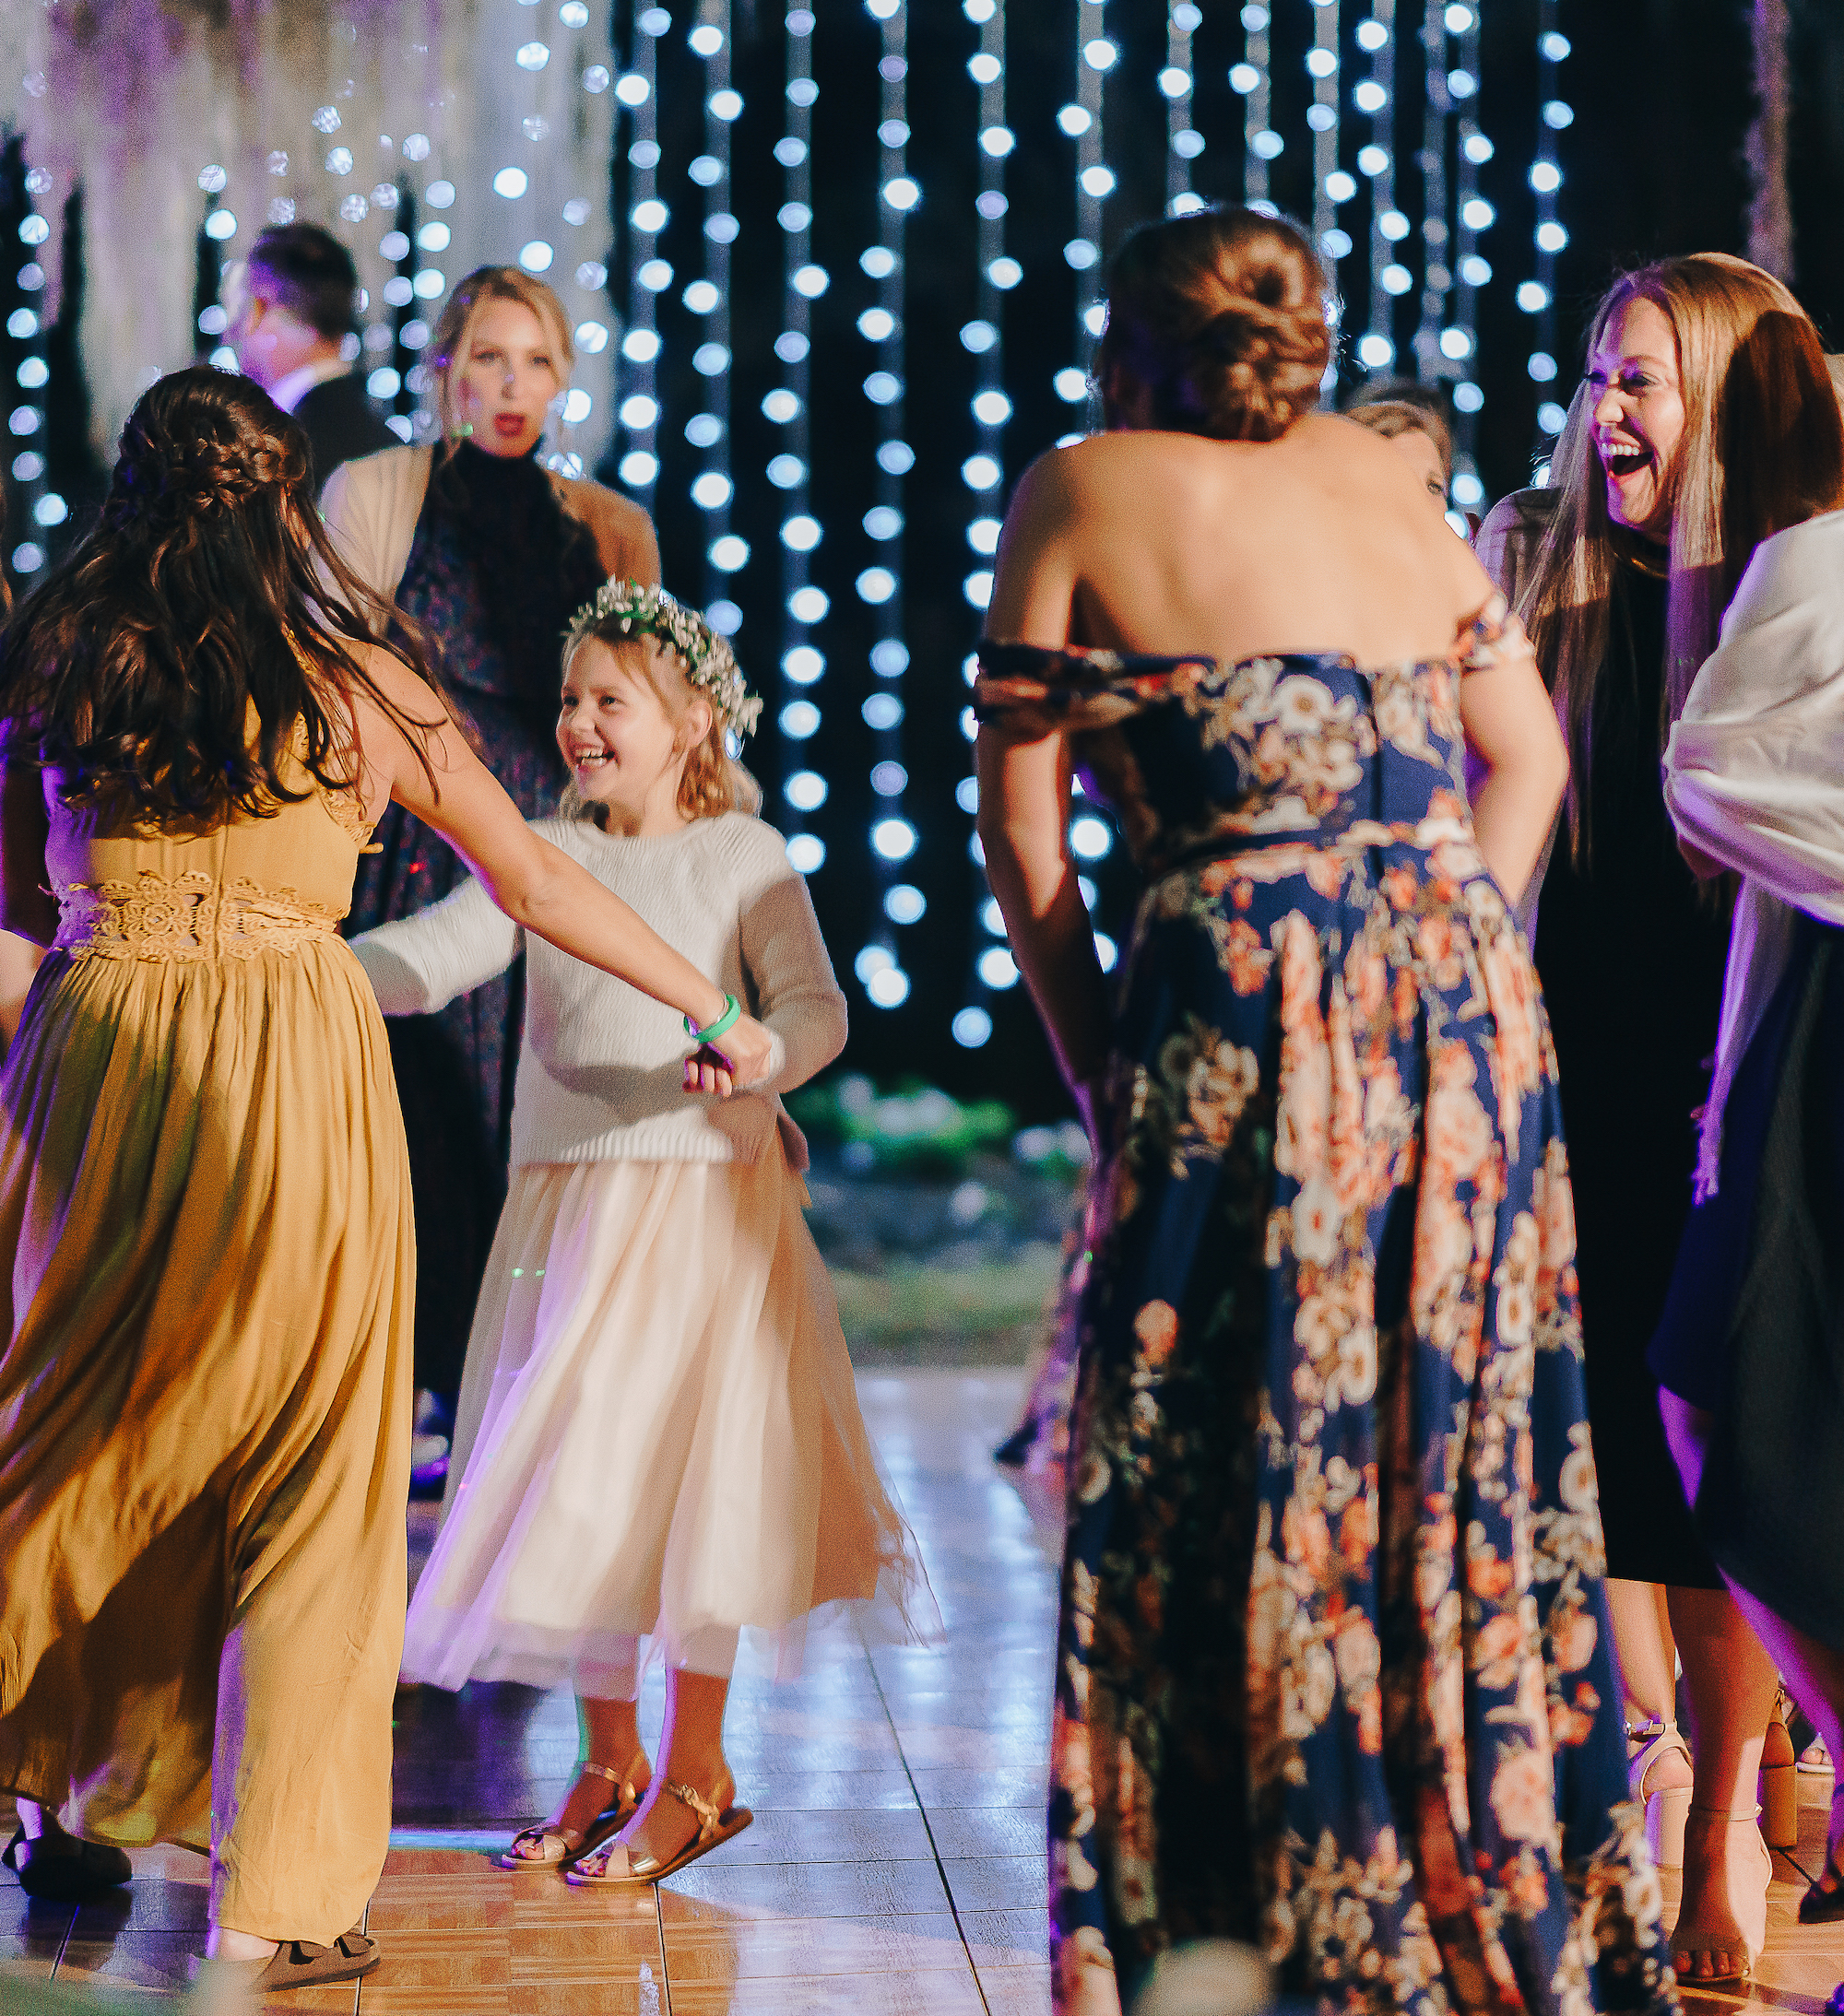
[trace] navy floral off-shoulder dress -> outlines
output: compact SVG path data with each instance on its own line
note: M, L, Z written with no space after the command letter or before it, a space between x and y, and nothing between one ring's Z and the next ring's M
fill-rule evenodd
M1476 847L1462 782L1459 680L1528 643L1496 598L1444 660L1369 670L1325 654L1215 663L986 644L975 704L999 734L1067 729L1087 789L1111 805L1145 879L1114 1028L1071 1444L1051 1786L1051 1916L1059 1998L1087 1963L1114 1963L1126 2004L1164 1948L1200 1936L1252 1940L1277 1963L1283 1989L1349 2011L1655 2010L1674 2005L1658 1881L1628 1784L1583 1388L1571 1200L1551 1040L1525 946Z

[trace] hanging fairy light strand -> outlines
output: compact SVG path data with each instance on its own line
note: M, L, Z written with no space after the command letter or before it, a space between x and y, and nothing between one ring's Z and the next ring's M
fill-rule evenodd
M1538 47L1541 106L1538 148L1528 177L1536 199L1535 277L1519 285L1518 305L1536 319L1535 339L1526 365L1531 378L1541 388L1552 385L1558 376L1554 290L1556 256L1567 244L1567 232L1556 216L1562 175L1556 154L1557 136L1573 123L1573 109L1560 95L1558 67L1571 53L1571 43L1556 28L1557 0L1542 0ZM1560 432L1566 417L1566 405L1553 395L1539 401L1537 451L1545 454L1550 441ZM1540 469L1540 480L1547 480L1547 462Z
M1016 140L1006 121L1006 44L1004 10L999 0L963 0L963 14L980 29L979 45L967 68L978 89L979 190L976 197L978 279L976 316L961 330L962 346L976 359L976 387L971 403L978 444L964 471L975 511L965 532L974 567L963 584L966 601L982 612L989 602L999 525L994 507L1003 484L1002 430L1011 417L1011 404L1003 388L1002 297L1022 274L1005 251L1008 202L1004 187L1006 164ZM985 1000L993 984L1009 985L1017 971L1003 945L1003 925L987 886L978 835L968 833L971 898L985 927L985 942L976 942L972 958L971 998L954 1014L950 1032L962 1047L977 1048L990 1040L994 1022ZM1056 390L1070 404L1087 400L1086 374L1068 369L1057 374ZM969 773L956 784L956 803L971 822L977 812L977 783ZM976 727L969 706L961 713L962 734L970 740ZM971 654L962 668L970 682L975 669Z
M16 230L22 257L14 281L22 301L8 312L6 328L14 359L14 388L7 417L8 436L16 447L9 468L25 523L15 526L16 542L8 557L13 572L23 584L43 568L47 557L42 536L68 520L68 504L61 495L44 487L47 473L45 391L50 378L41 306L46 274L39 253L51 236L51 226L35 200L49 194L53 183L48 171L31 167L21 177L24 200Z
M1370 120L1370 138L1356 153L1356 165L1370 184L1370 288L1367 326L1357 346L1357 360L1368 371L1388 372L1395 366L1395 301L1413 286L1413 277L1395 249L1411 227L1397 206L1394 189L1394 0L1373 0L1371 16L1356 24L1355 41L1369 56L1369 75L1352 88L1352 104Z
M1191 41L1203 18L1194 0L1171 0L1167 15L1166 61L1157 79L1166 104L1167 132L1166 173L1168 216L1178 217L1201 209L1204 203L1193 193L1191 163L1204 151L1205 138L1192 124L1193 67Z
M1269 197L1269 163L1283 150L1283 141L1271 126L1270 8L1259 0L1251 0L1239 10L1245 39L1243 60L1229 70L1230 86L1245 98L1243 180L1245 203L1251 207L1273 212Z
M1325 265L1329 296L1335 304L1339 299L1337 264L1353 249L1352 238L1336 221L1339 203L1355 194L1355 183L1339 166L1340 133L1340 0L1315 0L1313 16L1316 41L1305 58L1315 97L1306 114L1313 137L1314 176L1314 238Z
M614 85L617 100L626 112L630 136L627 150L629 206L625 221L630 277L628 324L621 348L619 422L625 446L618 463L619 479L650 509L660 469L658 443L661 415L659 361L662 346L657 325L656 298L672 282L672 267L656 253L658 236L668 223L668 207L658 195L657 171L660 160L656 102L657 65L656 38L670 26L665 9L649 6L635 18L630 68Z
M1427 0L1421 36L1424 74L1424 113L1420 160L1423 187L1422 244L1423 274L1419 321L1413 341L1417 377L1426 383L1450 374L1448 357L1447 302L1454 279L1449 265L1450 233L1448 220L1447 127L1453 106L1445 62L1447 33L1445 0Z
M1093 278L1101 262L1102 205L1116 184L1116 176L1105 161L1103 148L1104 81L1118 60L1118 48L1105 34L1105 0L1078 0L1076 18L1076 99L1058 114L1060 129L1076 143L1075 204L1076 233L1064 248L1065 260L1075 275L1075 365L1086 383L1094 342L1101 333L1105 313Z
M1456 415L1452 499L1462 513L1482 504L1484 493L1474 458L1478 415L1485 400L1477 368L1477 295L1492 277L1492 266L1480 249L1480 238L1496 220L1493 205L1480 194L1478 171L1495 151L1469 110L1462 110L1457 119L1458 147L1454 214L1457 226L1456 290L1450 336L1444 335L1444 348L1458 368L1451 396ZM1468 109L1477 101L1480 80L1480 18L1476 3L1449 5L1446 18L1448 33L1456 38L1456 63L1448 77L1449 91Z
M825 671L825 658L810 641L810 629L826 616L829 598L810 580L810 557L822 532L810 510L810 302L825 290L828 276L811 261L811 111L818 95L810 69L816 16L806 5L793 5L786 12L786 76L784 131L774 150L784 173L784 199L776 218L784 238L784 326L774 344L782 381L763 398L763 415L781 430L781 443L764 473L786 500L781 528L783 607L780 702L777 725L789 863L809 875L826 861L825 843L804 825L830 796L826 779L805 761L806 744L821 726L822 713L810 692Z
M703 333L691 361L706 386L702 407L686 424L686 441L699 452L702 466L691 487L692 501L704 515L706 525L704 600L708 618L720 633L733 635L741 623L741 610L730 595L730 578L748 562L749 545L730 529L730 508L734 491L730 463L730 248L739 230L731 204L730 131L744 106L731 81L731 27L729 0L700 0L699 17L687 40L705 68L704 150L691 162L688 172L704 195L703 272L683 290L683 305L703 322Z
M866 0L868 13L881 22L879 242L861 254L860 268L877 284L877 300L857 317L858 335L873 347L875 365L861 386L877 417L875 501L862 525L876 557L856 576L857 594L877 615L878 637L869 653L870 668L879 682L863 702L862 714L873 741L871 846L879 910L854 968L872 1005L890 1010L907 999L912 983L900 960L897 930L920 919L927 903L904 869L918 847L918 833L904 809L909 777L903 761L904 678L910 659L903 636L902 546L905 478L915 461L904 435L904 256L906 219L922 194L907 165L907 9L904 0Z

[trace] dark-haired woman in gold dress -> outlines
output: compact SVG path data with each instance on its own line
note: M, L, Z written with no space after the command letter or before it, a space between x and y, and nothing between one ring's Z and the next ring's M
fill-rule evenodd
M23 603L0 646L4 925L48 946L0 1087L0 1784L20 1800L10 1856L30 1892L73 1897L127 1877L120 1849L164 1838L211 1850L211 1959L266 1988L353 1978L377 1963L373 1944L352 1930L383 1868L390 1820L391 1704L403 1631L414 1260L404 1140L382 1019L361 969L337 935L361 846L387 802L402 802L447 838L522 925L708 1025L727 999L597 882L538 838L468 748L416 657L372 643L372 608L319 528L302 434L250 383L203 369L158 383L131 415L99 528ZM724 1040L739 1082L762 1071L769 1039L746 1018Z

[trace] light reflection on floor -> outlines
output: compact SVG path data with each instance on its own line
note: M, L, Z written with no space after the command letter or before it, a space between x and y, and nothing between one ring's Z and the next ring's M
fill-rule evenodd
M924 1553L948 1635L928 1650L865 1644L844 1623L815 1631L804 1677L777 1686L745 1645L732 1700L727 1743L752 1828L662 1888L633 1898L572 1890L554 1875L502 1873L490 1860L517 1826L548 1808L574 1766L578 1738L570 1697L510 1687L406 1692L399 1704L394 1846L367 1921L385 1960L361 1988L276 1997L274 2010L384 2012L657 2012L657 2016L849 2010L866 2016L1042 2016L1047 2010L1043 1818L1055 1601L1054 1546L988 1453L1009 1426L1022 1389L1018 1373L938 1371L866 1373L859 1384L868 1422ZM0 1890L0 1955L34 1974L134 1990L136 2008L180 1995L204 1926L203 1864L180 1850L141 1854L124 1912L30 1909L15 1886ZM662 1697L656 1675L644 1690L643 1728L656 1733Z
M758 1815L751 1829L661 1889L633 1898L573 1891L554 1876L504 1874L491 1860L516 1826L547 1809L574 1765L577 1738L570 1698L507 1686L400 1697L394 1845L367 1921L385 1961L363 1987L275 1998L274 2010L496 2016L593 2011L598 2016L784 2016L849 2010L856 2016L1047 2016L1043 1817L1055 1597L1056 1510L1040 1488L1022 1491L988 1459L1020 1395L1016 1373L928 1370L861 1375L864 1412L924 1552L948 1632L945 1645L925 1650L866 1645L837 1624L818 1633L805 1678L776 1687L745 1646L729 1719L729 1750L742 1796ZM136 1855L137 1881L115 1910L30 1907L8 1878L0 1888L0 1971L127 1991L124 2007L146 2010L179 1997L204 1928L203 1864L181 1850ZM1777 1857L1769 1944L1751 1992L1686 1993L1689 2016L1757 2006L1817 2016L1844 1968L1844 1926L1802 1928L1794 1919L1803 1880ZM1819 1866L1828 1779L1803 1775L1801 1865ZM644 1691L644 1727L656 1731L661 1704L656 1676Z

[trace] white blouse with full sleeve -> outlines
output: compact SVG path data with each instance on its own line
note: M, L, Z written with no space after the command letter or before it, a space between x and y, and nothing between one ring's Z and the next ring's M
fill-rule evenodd
M1723 1106L1744 1054L1786 968L1797 913L1844 925L1844 512L1831 512L1779 533L1758 546L1723 619L1719 647L1698 670L1665 754L1665 799L1680 835L1744 877L1733 915L1713 1080L1704 1117L1697 1181L1699 1197L1715 1193Z

